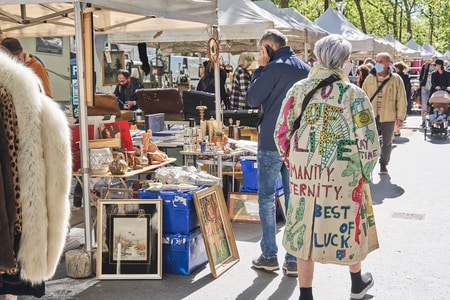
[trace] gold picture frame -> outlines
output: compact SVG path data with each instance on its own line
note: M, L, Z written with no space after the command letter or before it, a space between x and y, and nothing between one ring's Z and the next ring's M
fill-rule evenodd
M228 196L229 215L232 222L241 222L260 223L259 209L258 202L258 197L257 193L234 192L230 192Z
M103 86L114 85L118 84L117 73L119 70L124 68L124 58L125 56L124 51L103 51L102 56L102 72Z
M227 207L224 198L222 189L220 185L216 185L199 191L194 193L194 203L204 241L212 276L216 279L240 260L233 231L228 214Z
M121 200L99 199L97 215L97 238L96 273L97 278L102 279L162 279L162 204L160 200L119 199Z

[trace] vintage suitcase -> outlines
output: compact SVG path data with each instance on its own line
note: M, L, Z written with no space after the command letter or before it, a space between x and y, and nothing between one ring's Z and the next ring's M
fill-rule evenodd
M94 107L87 107L87 115L89 116L112 115L116 115L115 121L129 121L133 119L131 111L127 110L120 110L119 105L116 99L114 94L95 94Z
M164 113L165 121L180 121L184 120L183 107L183 103L180 95L177 89L173 88L153 88L151 89L142 89L136 90L137 98L138 96L139 105L143 112L143 115L147 115L160 113Z

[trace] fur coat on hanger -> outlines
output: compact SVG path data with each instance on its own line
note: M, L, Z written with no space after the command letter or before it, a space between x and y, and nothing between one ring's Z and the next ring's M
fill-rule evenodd
M20 189L20 198L22 209L22 230L19 249L16 258L20 268L20 277L25 281L37 284L51 278L54 274L62 253L68 228L70 213L69 195L71 186L71 163L70 132L66 116L55 101L41 93L38 79L31 69L13 59L4 52L0 50L0 85L11 95L17 117L19 137L17 159Z

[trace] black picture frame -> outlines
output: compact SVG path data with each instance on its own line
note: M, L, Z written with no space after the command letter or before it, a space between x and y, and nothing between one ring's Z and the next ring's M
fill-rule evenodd
M62 37L37 37L36 40L36 52L37 52L62 55L63 53L63 41Z
M97 241L96 264L96 277L99 279L162 279L162 204L161 200L117 199L98 199L97 222ZM121 251L123 243L125 251ZM122 246L118 246L118 242L119 240ZM120 256L116 253L121 253Z

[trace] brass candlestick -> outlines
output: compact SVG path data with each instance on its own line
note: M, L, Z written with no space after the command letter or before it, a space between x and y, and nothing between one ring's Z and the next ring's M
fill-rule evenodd
M200 117L200 121L204 121L204 113L207 108L207 106L196 106L196 110L200 111L199 112Z

